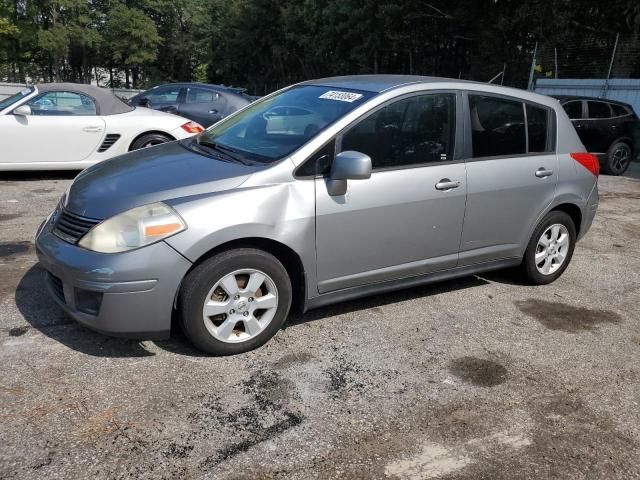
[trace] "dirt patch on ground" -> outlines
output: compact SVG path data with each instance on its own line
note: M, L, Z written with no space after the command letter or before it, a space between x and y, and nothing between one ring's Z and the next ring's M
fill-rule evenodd
M529 300L515 302L516 307L522 312L534 318L549 329L564 331L570 333L576 333L595 330L599 324L617 324L622 322L622 318L618 313L608 310L582 308L559 302L552 302L536 299L527 299Z
M449 371L464 381L480 387L492 387L503 383L507 378L507 369L498 363L493 361L474 357L467 356L453 360L449 364Z

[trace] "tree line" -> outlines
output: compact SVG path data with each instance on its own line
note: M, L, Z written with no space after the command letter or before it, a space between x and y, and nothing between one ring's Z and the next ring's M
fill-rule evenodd
M525 87L533 50L537 42L560 45L586 36L612 38L617 33L637 35L640 30L640 2L636 0L457 0L115 0L0 0L0 81L68 81L89 83L93 77L103 86L141 88L168 81L202 81L243 86L258 94L299 80L332 75L366 73L399 73L433 75L487 81L506 67L505 83Z

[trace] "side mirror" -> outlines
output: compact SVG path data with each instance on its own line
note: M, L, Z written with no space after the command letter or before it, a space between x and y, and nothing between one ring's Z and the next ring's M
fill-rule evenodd
M150 103L148 99L146 98L142 98L138 101L138 105L142 107L148 108L150 105Z
M29 105L22 105L14 109L12 113L15 115L25 116L29 116L32 115L32 111Z
M372 162L370 157L363 153L355 151L345 151L337 154L333 162L327 183L328 193L333 196L344 195L347 190L347 180L366 179L370 178L372 170Z

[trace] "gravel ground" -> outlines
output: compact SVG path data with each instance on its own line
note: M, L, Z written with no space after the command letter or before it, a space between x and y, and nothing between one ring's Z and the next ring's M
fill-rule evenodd
M345 303L310 312L257 351L235 357L211 358L198 354L179 333L164 342L137 342L99 336L67 319L46 294L31 242L36 229L75 174L2 174L0 182L0 478L122 478L311 479L347 478L450 479L575 478L640 479L640 249L640 164L627 178L600 177L601 206L591 231L578 246L571 266L558 282L544 287L522 286L511 272L483 275Z

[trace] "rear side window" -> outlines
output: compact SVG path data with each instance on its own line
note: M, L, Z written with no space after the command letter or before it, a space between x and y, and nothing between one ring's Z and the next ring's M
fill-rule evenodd
M525 123L523 103L496 97L476 95L469 95L469 102L471 118L472 142L473 158L524 154L526 152L526 142Z
M582 118L582 101L570 101L570 102L563 104L563 108L571 120L572 119L578 119Z
M187 90L186 99L186 103L190 104L201 103L214 103L222 101L222 96L220 93L213 91L199 88L195 88L189 87Z
M553 151L552 150L548 137L549 133L549 110L542 108L526 104L528 139L528 152L533 153L541 153Z
M587 102L588 106L588 118L599 119L604 119L609 118L612 116L610 107L608 103L600 102L596 102L590 101Z
M358 123L344 134L342 138L341 151L353 150L365 153L371 157L373 169L390 168L424 164L435 162L452 161L455 139L455 95L448 93L438 93L411 97L396 101L376 111Z

